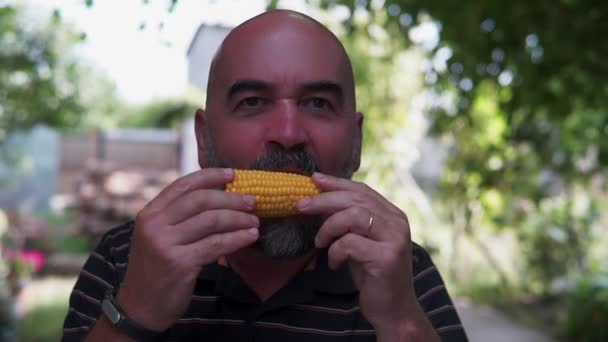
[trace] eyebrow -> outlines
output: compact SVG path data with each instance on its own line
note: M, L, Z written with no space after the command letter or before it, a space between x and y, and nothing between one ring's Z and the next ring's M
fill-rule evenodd
M303 89L307 92L325 92L330 93L338 98L339 101L341 102L343 98L343 89L341 85L337 82L328 80L323 80L319 81L315 81L310 83L303 84Z
M250 91L262 91L274 88L271 84L264 81L253 79L243 79L235 81L229 88L227 97L229 99L240 93ZM338 82L329 80L320 80L307 83L301 86L301 89L306 92L327 92L332 94L342 101L343 97L343 88Z
M234 83L229 89L228 94L229 99L241 92L266 90L271 88L270 84L259 80L249 79L242 79L244 80L239 80Z

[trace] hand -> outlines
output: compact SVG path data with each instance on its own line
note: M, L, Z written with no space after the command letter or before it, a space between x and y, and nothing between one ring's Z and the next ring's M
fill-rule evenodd
M302 213L327 215L328 217L318 232L315 243L318 248L328 248L329 267L333 269L348 261L354 281L360 292L360 307L363 314L377 330L390 326L397 327L412 313L420 313L413 289L410 230L407 216L399 209L365 184L325 175L315 174L313 179L323 192L317 195L299 202L299 208Z
M136 218L128 266L124 281L118 292L117 299L127 316L152 330L163 331L170 327L186 310L190 302L196 280L203 266L216 261L220 256L229 254L253 243L258 237L259 219L250 213L254 206L254 199L248 196L216 190L231 180L234 173L229 169L204 169L190 174L178 179L166 188L140 211Z

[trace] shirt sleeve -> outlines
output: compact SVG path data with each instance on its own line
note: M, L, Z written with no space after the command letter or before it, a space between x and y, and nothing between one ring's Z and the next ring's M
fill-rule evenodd
M429 319L439 335L442 341L451 342L469 341L456 309L439 272L428 253L419 245L413 243L413 278L415 291L417 299Z
M69 308L63 326L62 342L82 341L101 315L101 302L106 292L117 287L121 277L117 269L117 262L113 256L115 250L123 250L126 243L128 248L131 226L128 224L109 230L102 238L85 263L79 275L69 298Z

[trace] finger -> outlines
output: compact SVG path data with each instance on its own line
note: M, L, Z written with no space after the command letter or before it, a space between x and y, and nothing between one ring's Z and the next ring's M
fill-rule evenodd
M375 190L363 183L351 180L351 179L336 177L330 175L319 173L318 172L313 174L312 179L322 190L327 191L334 191L341 190L359 192L367 192L374 193L379 195Z
M224 233L244 229L259 227L259 219L254 215L238 211L226 209L218 209L216 210L210 210L203 212L188 219L177 225L171 227L173 242L182 245L189 244L207 237L213 234Z
M332 214L350 207L365 207L371 210L375 209L380 210L379 205L377 200L367 194L348 191L338 191L325 192L309 197L303 199L298 202L298 210L305 214Z
M328 250L328 264L331 269L336 269L346 261L351 260L363 264L375 260L375 255L382 251L381 250L379 243L357 234L352 233L348 233L333 243Z
M255 203L255 197L231 192L227 192L220 190L214 190L204 189L202 190L195 190L187 193L172 202L163 212L169 224L177 224L207 210L220 209L228 209L244 211L249 211L253 210Z
M205 189L223 186L233 178L233 169L208 168L208 169L199 170L177 179L164 189L151 201L143 208L142 213L149 213L164 210L171 202L187 193L196 189Z
M398 213L401 210L388 201L378 192L364 183L355 181L349 179L336 177L327 174L315 173L312 178L316 185L324 192L337 191L341 190L344 191L353 191L351 192L366 194L376 199L392 212Z
M324 248L330 245L331 242L350 232L367 237L369 220L371 213L366 208L358 207L351 207L334 214L327 218L317 233L315 240L315 244L317 248Z
M216 261L221 256L228 255L248 246L255 242L258 238L259 234L257 229L250 229L238 230L230 232L214 234L206 238L185 246L186 258L190 258L190 260L194 260L200 267Z

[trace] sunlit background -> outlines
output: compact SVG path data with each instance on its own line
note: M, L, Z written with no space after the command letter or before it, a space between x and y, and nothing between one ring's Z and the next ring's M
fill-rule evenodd
M356 179L367 183L402 208L410 218L414 240L430 251L448 285L472 341L608 341L608 239L607 232L608 98L605 36L608 32L608 3L579 0L544 2L525 1L357 0L272 1L266 0L127 0L89 1L0 0L0 251L0 341L58 341L68 306L67 298L85 258L106 230L133 217L138 210L172 180L197 168L192 122L194 110L203 105L209 62L218 44L233 26L271 7L300 10L323 22L340 37L351 56L356 75L358 107L365 113L363 162Z

